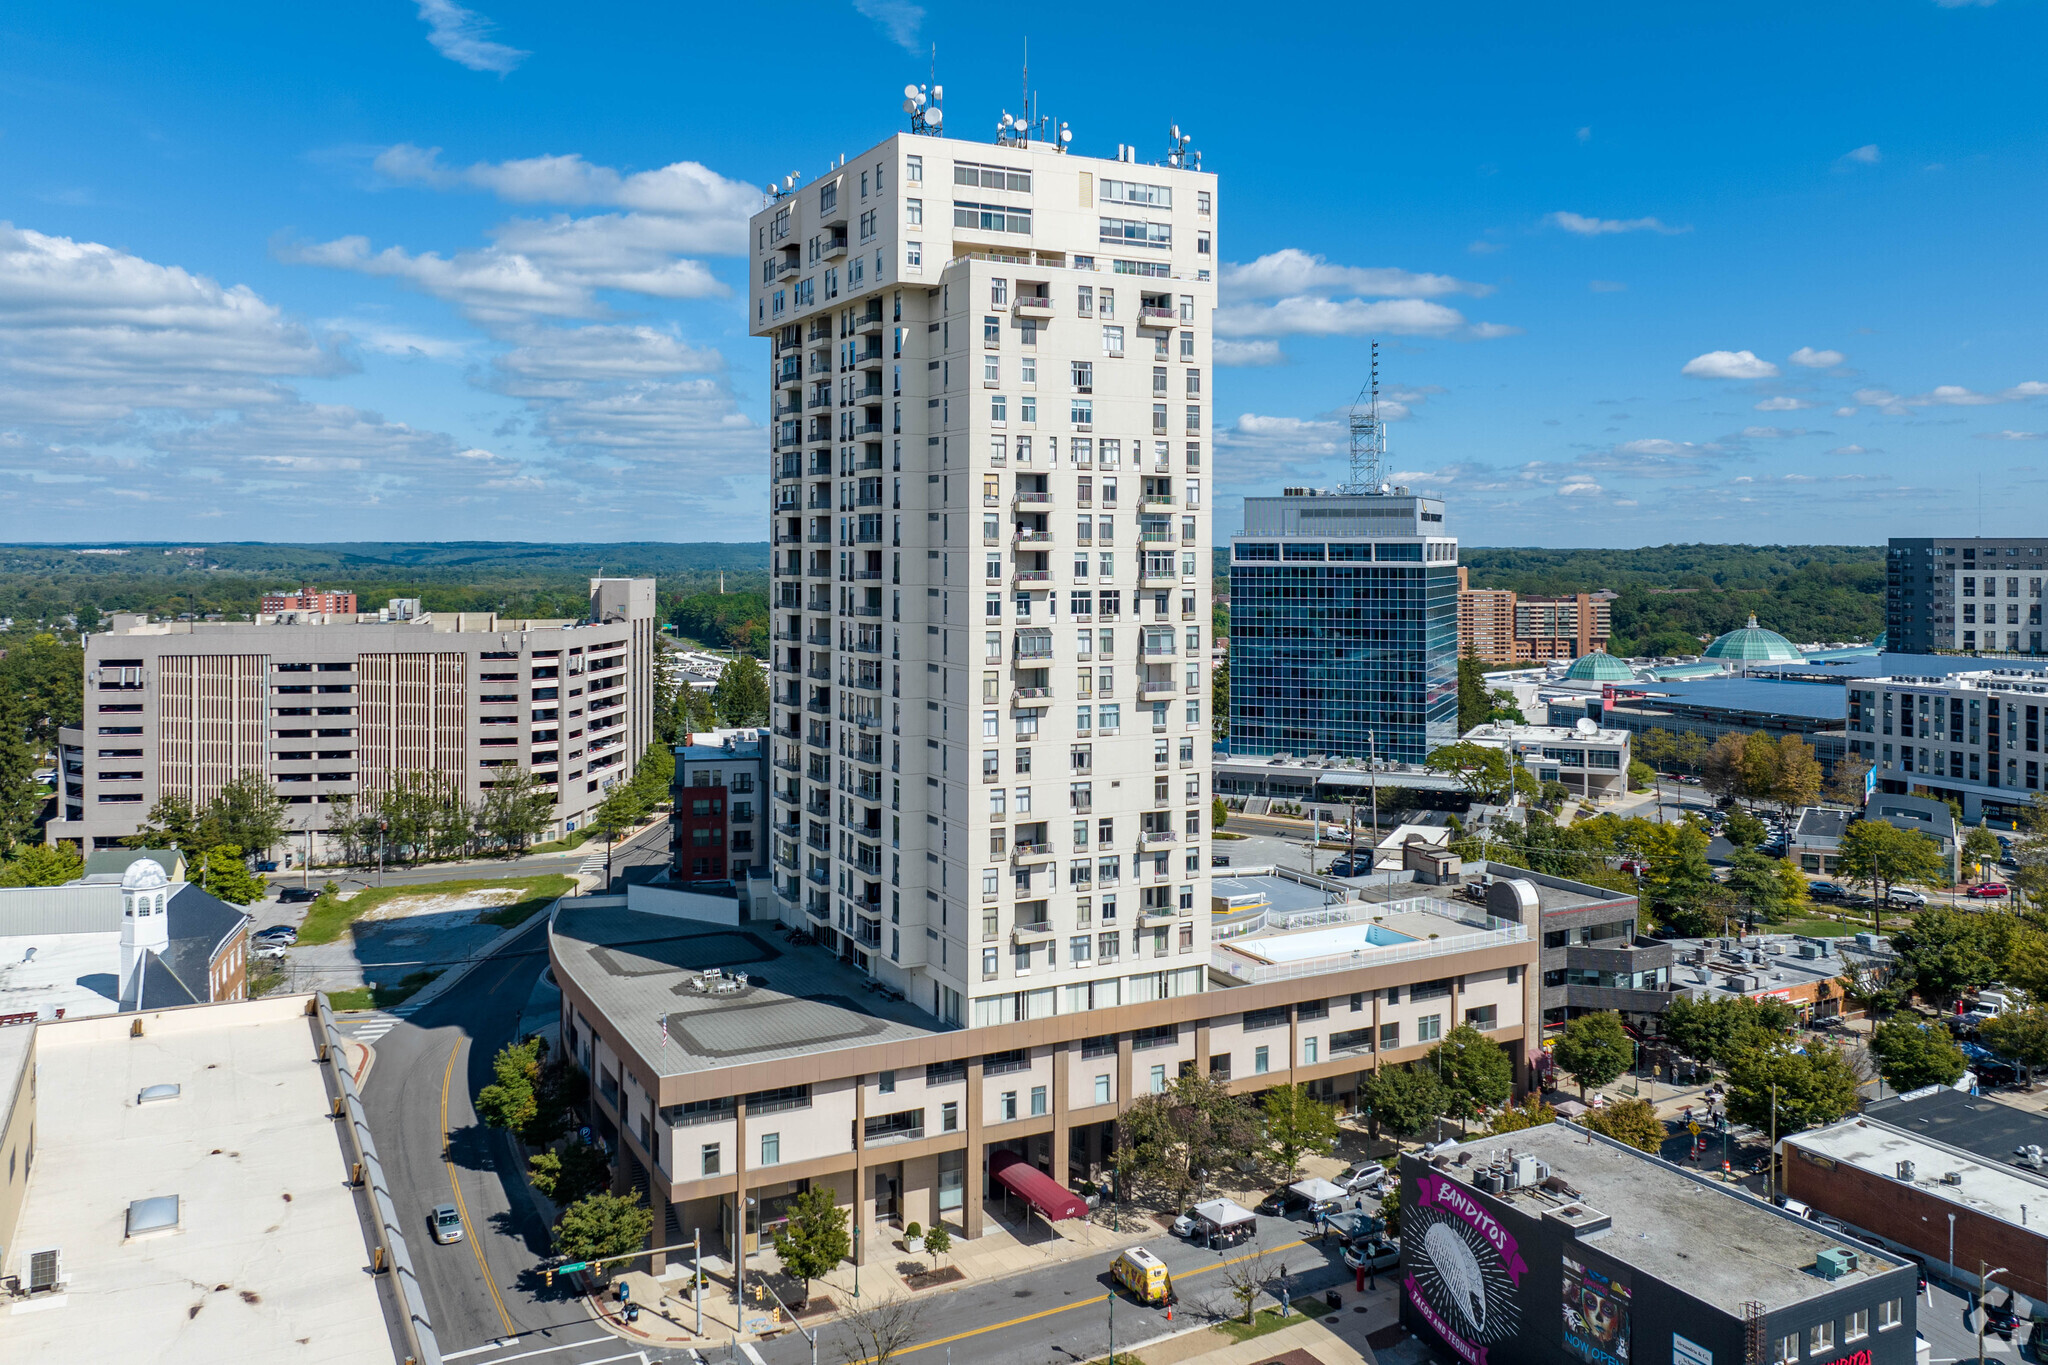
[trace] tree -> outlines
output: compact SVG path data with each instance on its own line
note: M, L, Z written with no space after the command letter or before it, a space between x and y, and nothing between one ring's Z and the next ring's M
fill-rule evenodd
M1581 1120L1585 1127L1645 1152L1654 1154L1660 1152L1669 1133L1663 1121L1656 1116L1654 1108L1646 1099L1634 1098L1611 1102L1588 1111Z
M249 856L260 857L285 838L290 829L286 805L263 772L251 768L230 779L206 806L202 821L208 844L233 845Z
M1776 745L1776 765L1770 796L1785 811L1812 804L1818 799L1822 786L1823 772L1812 747L1796 737L1787 736Z
M769 689L766 677L757 661L748 654L738 654L729 660L712 692L712 700L722 721L729 726L748 726L763 722L768 718Z
M2048 1008L2032 1005L2025 1009L2004 1012L1984 1022L1979 1031L1990 1046L2026 1069L2027 1085L2031 1090L2034 1070L2048 1065Z
M608 791L590 820L590 827L610 844L643 818L646 812L639 795L626 783L617 783Z
M1501 1109L1492 1116L1487 1130L1488 1136L1498 1136L1528 1128L1538 1127L1552 1122L1557 1118L1555 1109L1542 1101L1540 1096L1532 1092L1524 1098L1521 1104Z
M1786 1002L1742 996L1694 997L1679 995L1673 998L1664 1016L1664 1035L1670 1044L1689 1057L1729 1066L1737 1056L1755 1046L1767 1045L1789 1034L1797 1021L1797 1011Z
M1226 825L1229 815L1229 809L1222 796L1212 797L1211 821L1213 830L1222 830Z
M1967 1070L1967 1060L1948 1031L1906 1018L1888 1020L1875 1028L1868 1045L1884 1080L1900 1093L1932 1085L1951 1085Z
M1405 1065L1383 1065L1367 1073L1360 1083L1361 1098L1366 1108L1373 1135L1377 1137L1381 1124L1398 1134L1415 1134L1445 1112L1444 1090L1432 1070Z
M570 1204L592 1193L602 1191L610 1182L609 1159L600 1147L578 1140L536 1154L529 1159L529 1177L536 1189L559 1204Z
M1841 1052L1828 1044L1811 1044L1803 1055L1781 1042L1748 1050L1738 1057L1730 1070L1727 1111L1731 1120L1771 1132L1775 1095L1775 1131L1780 1135L1834 1122L1856 1109L1858 1079Z
M552 822L555 793L542 786L530 772L516 768L495 769L496 776L478 818L478 826L505 856L517 856Z
M1430 1052L1427 1063L1438 1071L1446 1094L1446 1113L1464 1122L1507 1102L1513 1092L1514 1066L1506 1050L1478 1029L1466 1023L1455 1028Z
M851 1253L851 1242L847 1224L847 1211L838 1206L830 1186L819 1184L798 1195L788 1206L785 1227L774 1236L774 1247L785 1271L803 1281L804 1300L807 1304L810 1281L825 1276Z
M1741 902L1751 907L1766 921L1788 919L1806 903L1807 882L1789 862L1750 851L1741 851L1732 856L1730 873L1726 885Z
M1739 783L1737 795L1748 800L1775 801L1779 767L1779 741L1764 732L1752 732L1744 737L1737 777Z
M1649 788L1658 781L1658 774L1649 764L1632 760L1628 768L1628 785L1631 791L1641 791Z
M1916 915L1910 927L1893 935L1893 946L1899 957L1899 970L1911 980L1915 990L1944 1006L1966 993L1991 982L1998 975L1998 959L1988 950L1986 925L1982 916L1931 904Z
M1229 672L1227 663L1218 665L1212 669L1211 688L1212 738L1218 742L1227 741L1229 732Z
M642 1204L639 1190L622 1195L600 1192L585 1196L564 1208L552 1234L555 1252L571 1261L614 1262L629 1259L644 1247L654 1225L652 1212Z
M1305 1085L1279 1085L1265 1093L1261 1103L1266 1151L1282 1170L1286 1179L1295 1179L1301 1156L1307 1153L1323 1153L1329 1151L1340 1133L1334 1107L1312 1098Z
M1255 1303L1276 1273L1264 1254L1256 1253L1249 1256L1223 1262L1219 1268L1227 1297L1235 1302L1244 1322L1252 1323ZM1285 1275L1284 1267L1277 1273Z
M1737 850L1749 851L1760 847L1769 836L1769 831L1760 819L1746 809L1738 807L1730 813L1723 827L1723 837Z
M52 886L71 881L83 875L83 862L76 845L68 841L60 841L55 844L30 844L23 846L15 857L0 867L0 887Z
M199 816L189 799L174 793L165 793L151 806L143 826L136 834L123 838L122 842L131 849L166 848L188 851L199 847Z
M1717 738L1702 757L1702 784L1717 796L1738 797L1744 793L1745 751L1749 736L1741 732L1731 731Z
M1482 662L1475 653L1468 653L1459 658L1457 665L1458 733L1463 736L1489 719L1492 707Z
M0 694L0 856L35 845L35 825L45 802L41 785L36 779L37 755L29 740L29 727L24 718L26 709L17 698ZM0 667L4 667L5 658L0 656Z
M904 1295L888 1294L853 1300L841 1305L834 1347L841 1361L848 1365L889 1365L913 1345L921 1332L924 1303Z
M1455 777L1472 797L1492 804L1503 804L1515 789L1518 766L1504 749L1471 742L1459 742L1439 747L1425 758L1425 768Z
M1865 802L1867 776L1872 766L1870 762L1859 755L1846 755L1836 760L1833 773L1824 790L1828 799L1840 804L1861 807Z
M1980 821L1979 825L1969 829L1963 843L1962 854L1964 862L1976 866L1978 876L1982 877L1984 865L1997 862L2003 855L2003 848L1996 835Z
M0 661L0 697L6 698L6 709L12 713L9 733L17 733L38 753L54 753L61 727L80 725L83 716L83 642L45 632L26 637L12 636Z
M1627 1070L1634 1054L1634 1044L1618 1014L1610 1010L1584 1014L1569 1020L1553 1047L1553 1056L1559 1068L1577 1083L1582 1100L1588 1086L1596 1089L1613 1081Z
M1127 1129L1135 1153L1131 1175L1161 1188L1172 1197L1177 1210L1185 1210L1202 1183L1204 1172L1218 1170L1252 1155L1262 1141L1257 1119L1248 1102L1208 1075L1193 1071L1177 1077L1163 1093L1138 1097L1119 1122L1119 1131Z
M688 732L693 735L708 733L718 728L716 708L710 690L692 687L685 692L682 700Z
M1873 902L1873 931L1881 933L1881 911L1893 887L1906 882L1930 882L1946 874L1940 851L1934 841L1918 831L1903 830L1883 820L1869 819L1852 822L1840 842L1839 865L1843 877L1869 886Z
M539 1113L537 1086L541 1072L539 1057L541 1043L537 1038L524 1043L507 1044L496 1055L493 1062L494 1082L482 1088L476 1096L475 1110L487 1125L522 1133Z
M932 1267L936 1269L937 1259L950 1251L951 1243L950 1231L942 1221L935 1220L931 1227L925 1231L924 1242L925 1249L932 1259Z
M221 844L206 850L198 856L198 883L207 893L228 904L244 906L263 898L268 889L264 882L249 871L241 849L233 844Z

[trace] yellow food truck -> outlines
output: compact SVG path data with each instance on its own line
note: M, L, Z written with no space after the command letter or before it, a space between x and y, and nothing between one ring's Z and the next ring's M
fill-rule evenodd
M1160 1305L1175 1301L1176 1296L1170 1275L1163 1261L1143 1247L1131 1247L1122 1252L1113 1263L1112 1273L1117 1282L1129 1290L1140 1302L1150 1305Z

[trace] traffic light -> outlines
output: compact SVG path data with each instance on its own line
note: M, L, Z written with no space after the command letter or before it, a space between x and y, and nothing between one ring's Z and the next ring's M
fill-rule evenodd
M750 1286L752 1291L752 1296L757 1303L765 1301L765 1289L763 1285L757 1282Z

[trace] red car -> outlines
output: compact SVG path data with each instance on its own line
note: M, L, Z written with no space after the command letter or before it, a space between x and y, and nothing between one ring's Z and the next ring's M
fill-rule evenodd
M2009 893L2008 887L1999 883L1984 883L1969 888L1966 894L1972 898L1981 898L1992 899L2006 897Z

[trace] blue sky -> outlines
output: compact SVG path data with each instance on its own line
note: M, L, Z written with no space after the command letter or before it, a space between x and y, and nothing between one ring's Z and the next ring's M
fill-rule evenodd
M2048 290L2042 252L2048 141L2038 64L2048 26L2034 0L1673 7L1301 9L1246 29L1239 6L1137 13L1100 25L1047 10L995 26L987 9L873 0L750 8L488 0L366 0L350 6L14 6L0 31L0 539L760 539L765 521L765 346L744 335L744 223L763 180L861 149L898 127L901 84L926 77L935 43L952 132L977 136L1018 100L1023 39L1041 108L1072 124L1078 152L1162 149L1170 122L1190 130L1219 182L1223 365L1216 376L1220 537L1245 493L1342 477L1341 422L1378 336L1394 466L1411 486L1443 494L1467 544L1628 546L1673 541L1876 542L1891 534L2041 534L2048 505Z

